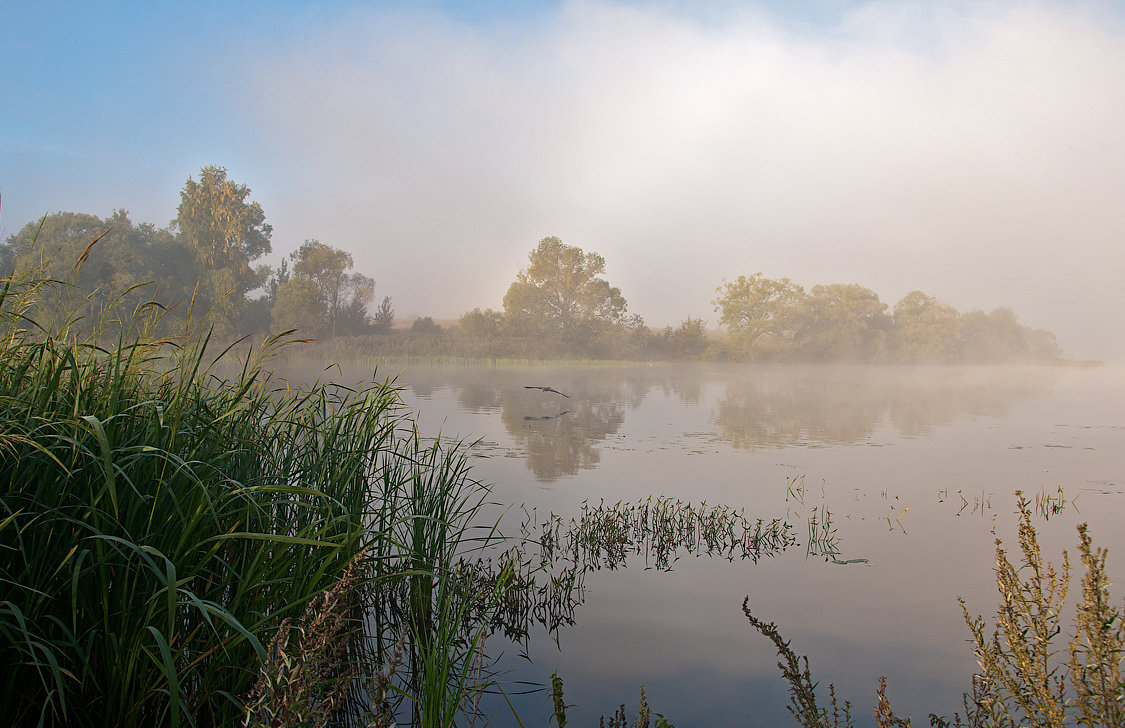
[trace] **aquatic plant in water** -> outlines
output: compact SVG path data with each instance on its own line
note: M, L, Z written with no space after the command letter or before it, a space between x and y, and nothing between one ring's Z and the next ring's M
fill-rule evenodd
M1077 601L1073 633L1065 649L1066 661L1057 644L1063 629L1061 614L1069 586L1069 558L1063 551L1061 571L1043 559L1031 518L1031 503L1017 490L1018 541L1022 557L1020 569L1010 562L999 538L996 542L996 578L1000 599L991 635L982 616L972 616L962 600L962 609L980 669L963 699L964 716L955 713L952 720L931 713L930 725L982 728L1025 726L1125 726L1125 685L1120 674L1125 645L1122 610L1110 604L1109 582L1105 573L1106 550L1094 547L1085 524L1079 525L1079 552L1084 569L1081 598ZM782 658L778 664L791 689L790 711L805 728L852 725L849 703L838 707L833 685L829 687L831 711L818 705L806 658L795 655L774 624L761 621L750 612L748 599L743 608L752 626L775 643ZM877 691L876 716L879 727L911 726L911 719L896 716L886 693L887 685L883 677Z
M580 515L567 521L553 513L539 525L538 538L545 564L564 559L585 569L614 568L622 566L629 555L644 555L646 566L667 570L682 552L757 562L761 558L776 555L794 544L796 536L791 526L781 519L749 519L741 509L690 502L660 496L636 502L619 501L611 506L601 500L596 506L583 501Z

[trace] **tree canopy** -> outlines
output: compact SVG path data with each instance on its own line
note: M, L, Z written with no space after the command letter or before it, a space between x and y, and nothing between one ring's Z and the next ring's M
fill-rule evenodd
M106 324L106 306L129 308L156 300L162 332L175 334L190 310L198 321L206 312L217 335L225 339L267 331L272 323L315 336L364 333L373 329L366 310L374 295L374 280L360 273L348 272L354 265L349 252L309 239L271 272L268 266L253 264L271 250L271 228L259 203L249 200L250 188L228 178L224 167L207 166L184 184L177 218L162 230L149 223L134 224L125 210L115 210L109 218L74 212L57 212L27 225L0 245L0 277L34 268L66 285L45 288L40 292L36 321L50 324L56 319L85 319L93 326ZM388 331L394 316L389 296L377 313L377 324ZM260 297L250 298L256 288L264 291Z
M738 347L748 354L767 348L791 348L797 343L806 320L806 313L803 308L805 293L803 288L786 278L775 280L764 277L760 272L747 277L741 276L733 282L726 282L715 291L720 295L713 301L716 311L721 313L720 324L727 326Z
M755 360L877 362L997 362L1023 360L1056 360L1062 355L1051 333L1021 326L1010 309L998 309L989 314L979 311L964 314L921 291L912 291L895 304L892 316L875 292L857 284L816 285L808 292L787 278L769 279L759 273L720 285L713 303L729 333L724 352L731 358Z
M196 251L202 264L209 268L233 268L247 284L251 279L250 263L271 252L272 226L265 222L265 215L260 203L248 201L250 189L227 178L227 170L222 167L211 165L201 169L198 181L189 176L182 191L177 217L173 222L182 240Z
M172 225L181 243L194 252L200 271L199 283L200 303L213 311L213 321L223 334L232 335L241 327L239 320L246 311L246 293L265 284L270 271L266 266L252 267L252 263L271 251L270 239L272 230L259 203L249 201L250 189L229 179L225 168L212 165L201 169L198 181L189 176L182 191L178 214Z
M272 312L273 328L278 331L296 329L307 335L334 337L339 334L353 334L364 333L369 329L367 306L373 297L374 280L360 273L347 273L353 266L352 256L343 250L310 238L288 257L293 262L292 273L278 274L276 292L277 301Z
M605 260L601 255L564 244L557 236L542 239L529 256L529 266L518 273L503 299L505 315L511 330L519 334L553 336L569 347L586 348L598 334L621 320L626 310L627 304L619 289L611 286L604 278Z

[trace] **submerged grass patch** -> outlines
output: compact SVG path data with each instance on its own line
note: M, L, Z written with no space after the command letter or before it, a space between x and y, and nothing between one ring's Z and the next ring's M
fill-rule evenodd
M644 555L646 564L666 571L681 552L757 562L760 558L774 556L796 543L796 536L791 526L781 519L750 519L742 510L720 505L698 504L661 496L634 502L620 501L609 506L603 501L595 505L584 502L579 515L568 522L553 513L539 526L539 541L546 563L564 558L585 568L618 568L630 554ZM822 543L832 540L822 530L817 540ZM811 525L810 543L816 532L816 525Z

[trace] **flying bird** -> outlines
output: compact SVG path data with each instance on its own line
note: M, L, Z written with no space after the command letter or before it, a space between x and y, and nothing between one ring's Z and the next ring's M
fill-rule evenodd
M566 398L569 398L569 396L549 386L524 385L524 388L531 389L537 389L549 393L553 393L558 394Z

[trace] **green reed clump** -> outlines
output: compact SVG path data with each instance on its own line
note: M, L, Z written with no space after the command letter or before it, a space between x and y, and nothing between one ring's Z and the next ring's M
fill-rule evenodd
M1125 684L1120 673L1125 652L1125 628L1122 624L1122 610L1111 605L1105 566L1107 551L1093 546L1086 524L1078 525L1080 558L1084 567L1081 598L1077 601L1074 631L1066 646L1064 662L1059 642L1063 633L1062 613L1069 586L1069 558L1064 550L1060 571L1042 557L1029 501L1017 490L1018 540L1022 558L1019 568L1010 562L999 538L996 542L996 578L1000 599L991 635L982 616L971 616L964 602L960 601L980 669L963 699L964 717L956 713L952 720L931 714L930 725L1011 728L1018 726L1125 726ZM834 689L830 686L832 713L818 706L805 657L804 670L773 624L760 621L750 613L747 601L743 608L752 625L776 644L784 659L779 665L793 695L790 709L802 727L851 725L845 702L844 724L837 713ZM887 697L885 676L877 689L876 718L880 728L911 725L911 719L896 716Z
M201 327L170 340L150 334L163 309L155 304L114 314L116 342L102 344L107 332L63 313L58 327L41 325L29 315L45 289L63 284L27 276L0 280L0 712L13 725L79 726L232 725L271 712L361 723L364 714L405 699L416 705L420 725L447 725L470 692L471 661L480 650L462 649L459 634L484 634L468 620L449 576L470 539L469 526L483 495L468 473L463 447L420 444L394 387L385 383L358 390L316 383L300 389L276 383L262 364L283 343L278 338L248 352L236 367L229 348L214 354ZM370 611L400 591L409 595L370 624Z
M373 454L390 446L396 396L387 387L350 397L322 388L282 395L271 390L267 376L247 363L230 383L210 379L203 339L172 342L140 339L105 350L72 329L41 331L10 328L0 340L0 406L5 446L0 462L0 550L0 710L16 724L98 724L105 719L121 725L229 723L242 712L236 697L246 691L266 653L263 643L284 618L297 615L314 595L329 587L363 545L367 471ZM5 310L19 310L18 301L3 299Z

